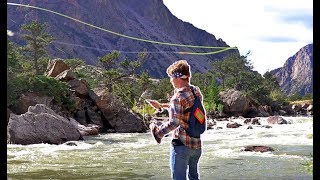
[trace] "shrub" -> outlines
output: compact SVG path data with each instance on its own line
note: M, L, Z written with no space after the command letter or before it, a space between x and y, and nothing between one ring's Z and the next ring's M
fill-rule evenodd
M68 106L72 104L71 100L67 100L67 99L69 95L69 89L68 85L64 82L59 81L51 77L48 77L41 75L32 76L27 74L28 75L22 75L15 78L10 81L9 80L7 86L8 100L8 104L11 105L15 104L19 98L22 93L31 92L36 92L45 95L54 97L55 101L62 104L67 102Z

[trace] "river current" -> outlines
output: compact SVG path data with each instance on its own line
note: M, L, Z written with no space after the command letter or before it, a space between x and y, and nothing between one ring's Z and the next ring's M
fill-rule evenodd
M161 180L170 179L169 154L171 136L164 138L160 145L156 144L149 131L148 133L125 133L103 134L95 136L88 136L82 141L75 142L78 146L72 146L64 144L59 145L41 144L25 145L7 144L7 169L8 179L157 179ZM224 127L221 129L214 129L208 130L202 135L203 143L203 153L201 157L199 166L201 179L207 180L212 179L242 179L246 180L251 179L313 179L313 175L307 172L303 164L312 159L313 151L313 117L284 117L290 124L276 125L272 125L272 128L266 128L256 125L252 125L253 129L247 129L247 124L236 129L226 128L224 122L219 122L218 126ZM270 146L276 151L263 153L255 152L241 151L242 147L250 145L259 145ZM266 118L261 118L260 122L262 125L266 124Z

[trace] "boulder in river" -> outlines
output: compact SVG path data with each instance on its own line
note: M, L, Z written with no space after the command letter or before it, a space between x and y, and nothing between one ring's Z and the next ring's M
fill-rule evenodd
M265 146L246 146L240 150L245 151L249 151L260 152L264 152L273 151L275 150L271 147Z
M267 122L270 124L288 124L288 123L285 119L280 116L271 116L267 118Z
M9 142L15 144L22 144L22 145L43 143L56 144L60 144L69 141L74 141L83 139L83 138L78 129L67 119L59 115L49 108L43 104L38 104L34 106L30 106L27 112L20 115L10 114L8 125L9 138Z

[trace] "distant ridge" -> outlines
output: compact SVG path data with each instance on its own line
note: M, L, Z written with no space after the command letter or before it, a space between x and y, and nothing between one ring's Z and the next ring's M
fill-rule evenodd
M50 28L50 32L57 40L50 48L50 52L53 57L68 58L80 58L85 60L87 64L95 65L98 57L102 56L112 50L119 50L123 51L121 61L126 56L132 59L137 56L136 52L143 51L143 48L155 53L150 53L144 67L152 76L157 78L166 77L165 71L168 66L173 62L180 59L186 59L192 66L193 72L207 72L209 69L209 62L220 59L229 54L234 52L239 54L238 50L229 50L218 54L202 56L177 54L172 52L179 51L187 51L206 52L211 50L205 49L201 49L160 45L136 41L104 32L56 15L41 11L22 7L8 6L7 29L16 32L19 30L22 24L35 20L48 23ZM216 40L215 36L193 26L192 24L182 21L173 15L164 4L162 0L96 0L94 1L82 0L10 0L11 3L16 3L27 4L53 10L58 12L97 26L106 28L119 33L150 40L182 44L225 47L230 47L221 39ZM17 36L13 36L11 40L20 44L24 43Z

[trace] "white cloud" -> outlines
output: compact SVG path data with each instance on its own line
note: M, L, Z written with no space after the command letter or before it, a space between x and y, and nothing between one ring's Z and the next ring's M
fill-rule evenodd
M313 4L312 0L240 0L225 0L221 1L215 0L163 0L165 4L172 13L180 19L184 21L189 22L198 28L205 30L219 38L223 39L228 45L238 47L241 54L244 55L250 50L252 55L248 58L253 62L254 69L261 73L281 67L287 59L296 53L299 49L308 44L313 42L313 32L312 27L306 27L306 22L297 19L297 21L293 18L297 18L307 16L305 20L312 16L312 12ZM311 22L308 24L312 24L312 18Z

